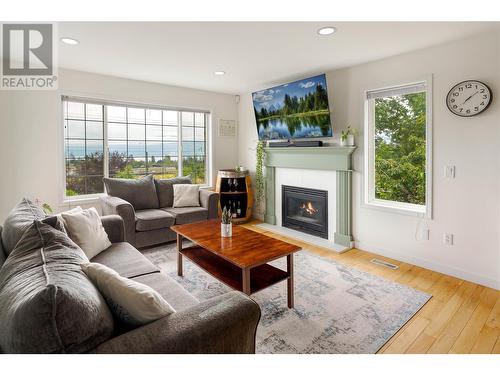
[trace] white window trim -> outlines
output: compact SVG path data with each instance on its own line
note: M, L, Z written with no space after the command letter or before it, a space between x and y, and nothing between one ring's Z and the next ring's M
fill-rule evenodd
M392 213L414 216L423 218L432 219L432 176L433 170L432 151L433 147L432 94L432 75L428 75L422 79L417 79L370 89L363 90L362 97L364 105L364 168L362 188L362 195L363 197L361 206L364 208L374 209ZM371 120L374 118L374 107L368 98L368 94L377 91L391 90L400 87L415 85L424 83L426 87L426 188L425 205L419 205L407 203L383 200L375 198L375 184L374 165L375 159L374 136L374 125Z
M107 193L101 193L84 195L66 196L66 174L64 124L64 98L90 103L103 104L106 109L106 105L145 107L152 109L195 112L203 112L207 113L206 136L206 184L200 185L200 189L213 189L213 174L215 159L213 155L214 146L213 123L214 110L211 108L206 108L183 106L171 106L153 102L150 103L131 100L125 100L117 98L106 98L86 93L81 93L70 91L58 90L59 106L59 134L60 144L59 154L61 157L61 164L59 176L59 185L60 189L59 196L59 207L65 207L74 204L89 204L96 203L100 197L105 196ZM107 142L107 128L105 125L105 137L104 142L106 148ZM108 168L106 161L104 169Z

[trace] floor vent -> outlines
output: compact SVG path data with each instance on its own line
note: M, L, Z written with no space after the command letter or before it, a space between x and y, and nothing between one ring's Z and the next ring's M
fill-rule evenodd
M370 262L375 264L379 265L395 270L399 268L398 266L382 260L373 258Z

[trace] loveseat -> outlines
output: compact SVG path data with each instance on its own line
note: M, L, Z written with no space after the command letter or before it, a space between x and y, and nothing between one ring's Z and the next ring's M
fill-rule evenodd
M169 228L175 224L182 224L216 218L218 210L218 193L202 189L199 190L199 206L187 207L173 207L174 197L173 184L191 184L191 178L184 177L156 180L151 174L141 179L125 179L103 178L107 193L108 194L100 198L101 209L104 215L119 215L123 219L125 227L125 240L138 248L176 240L176 234Z
M0 352L5 353L253 353L255 349L255 334L260 315L260 308L255 302L240 292L230 292L200 303L173 279L161 271L130 244L124 241L125 228L122 218L116 215L101 217L102 223L111 243L110 247L89 260L109 266L121 275L152 287L177 311L172 314L148 324L137 327L127 327L114 318L103 297L81 269L80 264L88 261L83 251L35 205L27 199L23 199L8 216L0 233Z

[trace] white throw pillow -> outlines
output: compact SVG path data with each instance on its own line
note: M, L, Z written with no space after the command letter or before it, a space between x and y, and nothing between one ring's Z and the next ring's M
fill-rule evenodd
M70 214L82 212L84 210L79 206L78 206L66 211L65 211L56 215L56 216L62 223L65 226L66 224L62 215L63 213L66 214ZM66 226L65 228L66 231Z
M91 259L104 250L111 246L108 236L103 226L99 215L96 209L94 207L78 212L65 212L61 213L64 223L66 229L70 238L81 248L89 259Z
M106 300L111 310L115 316L126 324L135 326L149 323L175 312L175 311L163 298L160 294L148 286L130 279L121 276L115 271L102 264L96 263L82 263L81 267L88 277L101 293Z
M173 207L200 207L199 198L199 185L189 184L174 184L173 187L174 194Z

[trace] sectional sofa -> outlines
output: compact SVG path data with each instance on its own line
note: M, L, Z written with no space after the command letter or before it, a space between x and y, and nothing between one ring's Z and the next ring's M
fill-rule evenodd
M239 292L231 292L200 303L174 280L161 271L129 243L124 241L126 231L123 220L119 215L103 216L102 223L112 244L108 249L89 260L109 266L121 275L148 285L160 293L177 312L148 324L137 327L126 327L114 318L104 299L80 268L80 263L89 261L83 252L64 231L59 222L46 217L41 208L24 198L11 212L0 231L0 352L5 353L254 353L256 328L260 318L260 308L253 300Z
M182 224L216 218L218 211L218 193L203 189L199 189L199 206L187 207L173 207L174 197L173 184L191 184L191 177L182 177L157 180L150 175L140 179L122 179L104 178L107 195L100 198L101 209L104 215L118 215L122 217L125 227L125 237L126 241L139 248L175 240L177 235L168 228L175 224Z

